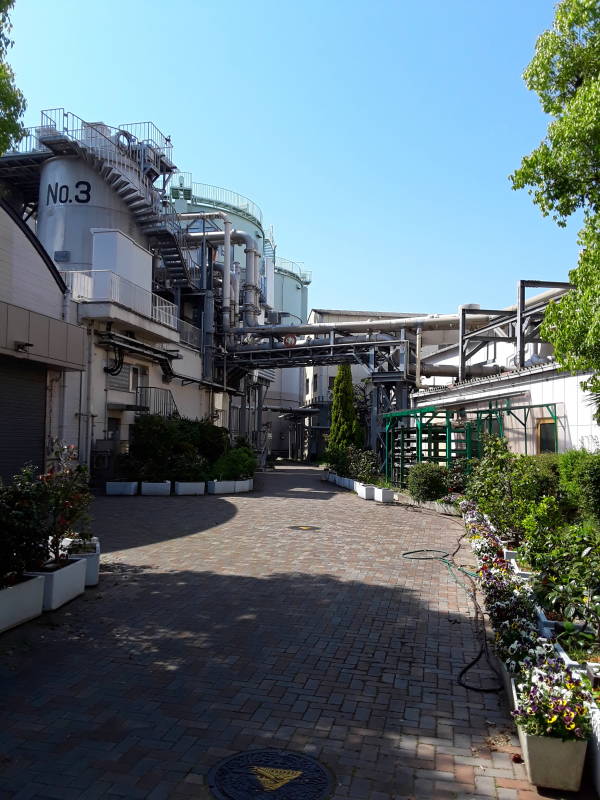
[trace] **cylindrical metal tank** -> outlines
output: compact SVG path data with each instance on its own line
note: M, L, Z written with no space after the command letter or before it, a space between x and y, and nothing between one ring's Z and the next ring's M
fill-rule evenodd
M92 269L92 228L107 228L120 230L142 246L147 246L147 238L141 233L129 208L117 193L87 164L76 156L51 158L43 164L41 173L38 212L37 234L42 244L61 269Z

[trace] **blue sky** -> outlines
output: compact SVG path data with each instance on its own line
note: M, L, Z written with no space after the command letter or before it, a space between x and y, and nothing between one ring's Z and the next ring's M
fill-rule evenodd
M143 3L17 0L13 16L15 45L9 57L28 102L25 124L37 124L40 109L62 106L84 118L114 124L150 119L173 138L175 163L197 180L229 188L251 197L262 208L267 224L274 224L279 255L302 262L314 272L308 306L397 311L452 312L459 303L478 302L489 308L514 302L517 278L565 280L577 257L576 223L563 231L539 213L526 193L512 191L507 176L544 135L548 121L520 78L540 33L552 23L553 3L548 0L430 0L427 4L405 0L228 0L147 0Z

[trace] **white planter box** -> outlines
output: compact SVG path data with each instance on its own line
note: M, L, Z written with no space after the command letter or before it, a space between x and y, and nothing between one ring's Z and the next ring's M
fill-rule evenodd
M162 481L160 482L141 482L141 494L145 496L168 496L171 492L171 481Z
M208 494L230 494L235 493L235 481L208 481Z
M545 636L549 632L547 631L553 632L557 624L557 621L551 620L546 617L544 610L540 607L536 605L536 613L538 628L540 635Z
M515 574L520 577L525 578L529 578L533 577L534 573L533 572L524 570L520 568L516 560L517 559L511 559L509 562Z
M85 559L75 560L69 561L68 565L54 571L25 573L29 575L42 576L44 580L44 591L43 610L53 610L58 608L84 592L87 567Z
M523 758L526 764L529 780L536 786L567 791L579 791L588 741L563 741L559 738L535 736L525 733L521 727L517 725Z
M503 558L507 561L511 561L516 559L517 557L517 551L504 548L503 551Z
M324 469L321 476L321 480L326 481L330 480L329 479L329 471L328 469Z
M344 487L348 490L353 491L354 489L354 480L350 478L345 478L344 481Z
M372 485L366 485L359 482L356 490L359 497L366 500L373 500L374 498L375 487Z
M328 477L328 481L335 484L337 476L335 472L331 471L330 470Z
M572 669L584 669L583 665L576 661L570 658L559 642L555 642L554 647L558 655L563 661L568 668Z
M200 482L175 482L174 487L175 495L204 495L205 491L205 481Z
M0 633L29 620L41 615L43 606L44 586L44 580L42 576L30 577L24 581L13 586L0 590Z
M238 493L248 492L252 490L253 486L253 479L247 479L243 480L235 480L235 492Z
M591 710L591 717L592 733L589 742L589 750L591 766L591 770L595 789L600 797L600 707L594 706Z
M106 495L121 495L132 496L137 494L138 488L138 482L108 481L110 482L106 482Z
M86 563L86 569L85 586L95 586L99 583L100 548L100 544L97 537L93 537L88 545L94 548L93 552L78 552L73 548L69 554L70 558L77 559L83 559ZM78 543L77 540L63 539L63 546L68 547L73 543L73 547L76 548Z
M388 488L374 487L374 499L376 502L387 503L392 503L394 499L394 491Z

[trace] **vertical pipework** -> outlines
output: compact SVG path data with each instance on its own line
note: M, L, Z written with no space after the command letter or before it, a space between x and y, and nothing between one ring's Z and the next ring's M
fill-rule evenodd
M255 250L254 271L254 303L257 314L260 307L260 261L261 257L259 253Z
M416 389L421 389L421 359L422 337L422 328L418 327L416 331L416 366L415 385Z
M255 249L245 248L246 262L246 281L244 287L244 323L246 327L251 327L257 325L257 316L254 301L255 297L254 292L255 282Z
M223 331L229 331L231 324L231 241L232 223L227 217L224 221L224 259L223 282L222 305L222 309Z

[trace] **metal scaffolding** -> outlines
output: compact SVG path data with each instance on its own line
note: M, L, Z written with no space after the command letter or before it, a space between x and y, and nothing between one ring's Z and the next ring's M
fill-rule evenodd
M519 405L513 406L507 398L503 404L501 400L490 400L487 408L470 408L450 409L433 406L389 412L383 415L385 430L385 471L386 479L401 486L405 485L408 471L414 463L429 462L441 464L449 468L453 461L460 459L468 460L481 457L483 439L486 434L505 436L505 417L512 417L523 427L525 455L528 453L528 426L531 413L534 409L544 408L552 420L554 452L558 452L558 419L555 403Z

